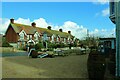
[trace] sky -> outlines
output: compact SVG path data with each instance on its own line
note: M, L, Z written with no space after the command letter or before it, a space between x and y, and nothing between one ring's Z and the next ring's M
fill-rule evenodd
M86 37L87 35L87 30L89 30L89 34L90 36L105 37L111 37L115 36L115 25L110 21L109 16L109 6L108 2L103 2L99 1L97 2L2 2L2 16L0 19L1 22L2 20L2 24L0 24L2 27L0 30L0 33L2 33L4 34L9 24L9 19L14 18L16 23L26 24L27 25L31 25L32 22L36 22L36 25L39 27L48 28L46 27L50 25L54 30L59 30L61 27L65 33L66 32L70 30L72 34L73 35L77 38L82 39Z

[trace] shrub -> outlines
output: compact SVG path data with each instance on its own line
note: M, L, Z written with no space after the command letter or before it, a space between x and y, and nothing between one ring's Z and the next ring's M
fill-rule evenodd
M37 58L38 54L37 51L33 50L31 53L32 58Z
M48 48L57 48L57 44L53 43L48 43Z
M3 41L2 46L3 47L14 47L7 42L7 41Z
M48 48L47 51L53 51L53 48Z
M21 50L27 51L27 49L25 46L20 48L18 49Z
M102 80L104 79L105 70L106 66L106 63L104 55L100 55L102 54L97 51L91 51L89 54L88 59L87 66L89 77L89 79L96 78L95 80L99 80L97 79Z
M41 50L42 47L43 49L43 47L42 43L39 43L35 45L35 49L37 50Z

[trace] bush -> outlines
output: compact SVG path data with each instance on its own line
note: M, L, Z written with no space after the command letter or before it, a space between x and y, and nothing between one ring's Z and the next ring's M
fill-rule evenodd
M116 65L116 58L115 51L116 53L115 49L114 52L113 50L109 57L110 59L110 61L108 63L108 68L110 72L110 74L114 75L115 77Z
M7 41L3 41L2 46L3 47L14 47L7 42Z
M37 50L41 50L42 47L43 49L43 47L42 43L39 43L35 45L35 49Z
M37 51L33 50L32 52L31 50L31 54L32 58L37 58L38 54Z
M48 48L57 48L57 44L53 43L48 43Z
M21 50L27 51L27 48L26 47L22 47L18 49Z
M47 51L53 51L53 48L48 48Z
M96 80L104 80L104 77L106 65L105 56L104 55L100 55L102 54L97 51L91 51L89 54L88 58L87 67L88 71L89 79L93 79L94 78Z

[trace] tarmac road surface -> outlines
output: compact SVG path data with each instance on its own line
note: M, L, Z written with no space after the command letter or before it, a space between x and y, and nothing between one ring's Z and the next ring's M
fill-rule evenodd
M81 55L77 55L73 54L74 55L70 55L65 57L46 58L38 58L32 59L34 58L28 58L28 56L22 56L6 57L2 57L2 74L3 78L81 78L86 80L87 77L88 79L87 66L87 62L88 54Z

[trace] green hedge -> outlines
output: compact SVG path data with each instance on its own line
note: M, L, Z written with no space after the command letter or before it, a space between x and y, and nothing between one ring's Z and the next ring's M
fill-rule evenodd
M35 45L35 49L37 50L41 50L42 47L43 49L43 44L41 43L39 43Z
M2 43L2 47L14 47L7 42L7 41L3 41Z

